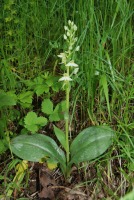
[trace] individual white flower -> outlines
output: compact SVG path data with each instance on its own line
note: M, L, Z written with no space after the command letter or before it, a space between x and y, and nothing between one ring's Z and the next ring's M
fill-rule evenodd
M72 81L72 80L65 72L64 76L59 79L59 81Z
M79 69L80 68L76 67L73 72L73 74L77 74L79 70Z
M79 51L80 47L81 46L77 46L75 49L75 51Z
M66 26L63 27L65 28L63 29L68 30L68 27Z
M68 24L71 25L71 20L68 20Z
M77 26L74 24L73 28L75 32L77 30Z
M74 38L74 42L75 42L79 39L77 38L78 37Z
M67 36L70 36L70 34L68 30L67 32Z
M71 44L69 47L69 50L72 50L73 48Z
M73 67L77 67L79 66L75 63L73 62L75 61L71 61L67 64L66 65L66 66Z
M64 33L64 39L67 40L67 37Z
M57 56L60 57L62 59L62 63L66 63L66 54L64 53L59 53L61 54Z
M99 71L96 70L95 73L96 77L97 76L99 75Z

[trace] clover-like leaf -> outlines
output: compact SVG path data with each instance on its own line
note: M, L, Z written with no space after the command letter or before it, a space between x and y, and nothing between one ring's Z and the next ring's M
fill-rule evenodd
M37 132L39 130L40 126L45 126L47 123L47 119L44 117L38 117L36 113L32 111L31 112L30 111L24 119L25 127L25 128L32 132L33 133Z

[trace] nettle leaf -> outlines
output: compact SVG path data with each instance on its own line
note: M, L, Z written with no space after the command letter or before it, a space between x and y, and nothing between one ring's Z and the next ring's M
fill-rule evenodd
M64 148L66 151L66 142L65 133L61 130L55 126L54 127L54 131L57 138L61 144Z
M51 100L49 99L44 99L44 101L42 103L42 112L46 114L48 114L48 115L53 113L53 104Z
M2 89L0 92L0 109L4 106L11 106L16 105L16 95L12 93L5 93Z
M25 127L26 128L33 133L37 132L39 130L40 126L45 126L47 123L47 119L44 117L37 117L37 114L36 113L31 111L31 113L30 111L24 119Z
M54 161L58 163L60 163L61 168L64 173L65 169L65 165L66 161L64 152L59 148L54 140L47 136L40 134L35 134L33 135L21 135L15 138L11 141L11 149L14 154L23 159L26 160L34 162L38 162L42 159L40 158L48 157L52 159Z
M106 126L92 126L94 127L90 127L84 130L75 138L70 147L71 159L70 163L72 164L73 163L77 164L81 162L88 161L94 159L104 153L111 144L112 144L114 133L112 129Z

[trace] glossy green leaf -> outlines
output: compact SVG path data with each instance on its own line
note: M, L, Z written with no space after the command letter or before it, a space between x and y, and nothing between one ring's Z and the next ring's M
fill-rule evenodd
M15 138L11 141L11 148L12 152L22 159L35 162L39 162L40 160L46 156L49 157L55 161L57 161L59 164L60 162L61 168L64 172L65 170L65 157L64 153L57 145L54 140L47 136L40 134L35 134L33 135L21 135Z
M54 127L54 131L57 138L61 144L64 148L66 151L66 142L65 133L61 130L55 126Z
M107 149L112 143L114 134L113 131L113 130L106 126L94 126L85 129L75 138L70 147L71 159L70 163L72 164L73 163L77 164L84 161L89 161L96 158L97 157L104 153Z
M51 100L49 99L44 99L44 101L42 103L42 112L44 112L44 113L49 115L49 114L53 113L53 104Z

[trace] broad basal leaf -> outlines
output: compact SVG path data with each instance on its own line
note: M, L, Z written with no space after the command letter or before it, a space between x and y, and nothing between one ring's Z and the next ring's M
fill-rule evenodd
M40 160L46 156L51 158L56 162L60 163L61 167L64 172L65 168L65 157L64 153L57 145L54 140L47 136L39 134L35 134L30 136L28 135L21 135L15 138L11 141L11 148L12 152L22 159L35 162L39 162Z
M84 130L75 138L70 147L71 156L71 160L70 163L74 163L77 164L84 161L89 161L96 158L97 157L104 153L107 149L112 143L113 137L114 135L113 130L106 126L93 126L95 127L91 127Z
M44 99L44 101L42 103L42 112L44 112L44 113L49 115L49 114L53 113L53 104L51 100L49 99Z

